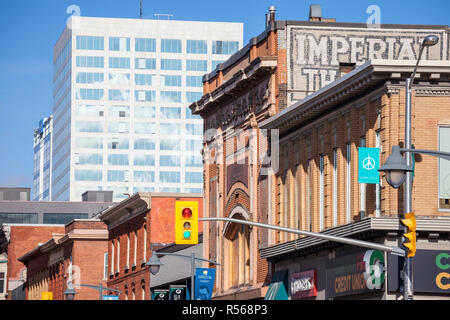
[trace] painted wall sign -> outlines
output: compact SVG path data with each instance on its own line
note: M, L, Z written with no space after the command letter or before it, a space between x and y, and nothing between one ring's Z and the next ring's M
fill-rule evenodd
M317 278L315 269L302 272L291 274L290 279L290 289L291 299L295 300L297 299L301 299L309 297L313 297L317 296L317 287L316 280Z
M369 250L339 257L327 262L327 268L326 273L327 277L326 286L326 298L360 294L382 289L385 278L385 264L383 252L376 250Z

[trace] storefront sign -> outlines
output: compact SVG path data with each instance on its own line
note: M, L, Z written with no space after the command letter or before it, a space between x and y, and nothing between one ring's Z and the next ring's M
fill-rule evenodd
M290 280L291 299L295 300L296 299L301 299L309 297L313 297L317 296L316 275L316 270L315 269L293 274L291 275Z
M169 290L167 289L154 289L153 292L153 300L169 300Z
M384 283L385 277L384 264L385 266L384 256L382 252L377 250L368 250L363 252L347 255L331 260L327 263L327 276L326 297L335 297L365 293L381 289Z
M186 286L182 285L170 285L169 292L169 299L172 300L186 300L186 294L187 290Z
M413 264L414 292L433 293L450 294L450 250L417 250L415 256L412 260ZM400 272L403 268L403 258L397 257L389 257L388 263L389 281L388 291L399 291L402 281L400 278Z

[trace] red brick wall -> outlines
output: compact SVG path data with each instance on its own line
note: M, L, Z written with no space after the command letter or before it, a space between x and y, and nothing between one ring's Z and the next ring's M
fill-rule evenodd
M29 251L37 247L39 243L44 243L52 237L52 233L57 233L64 234L64 226L11 226L10 237L10 242L8 246L8 279L15 280L19 280L21 270L26 267L19 261L17 259ZM10 290L8 286L6 290Z

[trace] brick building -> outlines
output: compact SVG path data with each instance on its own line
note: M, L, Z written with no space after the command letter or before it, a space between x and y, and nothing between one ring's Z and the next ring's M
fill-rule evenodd
M27 293L27 300L41 300L43 292L53 292L53 300L65 300L64 292L67 288L67 281L71 280L77 293L74 300L94 300L99 299L99 292L90 288L76 285L106 285L107 275L106 271L107 263L108 232L106 226L102 221L95 219L76 219L65 225L62 233L54 233L50 239L34 248L17 259L27 267L27 279L26 283Z
M275 20L275 12L272 7L265 31L252 39L244 48L203 78L204 96L190 106L193 113L201 115L204 120L204 133L205 217L228 217L292 227L298 222L280 214L280 190L281 184L278 174L282 162L292 160L293 155L307 147L302 139L290 146L291 152L279 150L277 132L260 126L263 121L286 113L289 106L307 99L316 91L340 80L348 72L374 58L404 61L415 61L422 39L430 33L439 36L440 44L426 49L424 59L433 60L449 60L449 26L383 25L376 27L360 23L342 23L320 17L322 12L315 7L310 13L310 21L287 21ZM219 262L214 298L235 299L263 298L269 288L268 283L276 277L272 272L273 260L268 263L265 255L260 255L260 249L294 240L292 235L226 223L210 223L204 235L204 247L205 257ZM360 217L359 211L349 211L333 225L351 223ZM317 229L327 226L315 218L303 223ZM316 110L308 110L309 113L298 113L297 118L317 116ZM311 148L318 148L325 135L321 134L323 138L309 141ZM347 130L350 125L341 121L335 130ZM350 197L354 210L358 200L356 194ZM289 189L285 194L294 199L294 189ZM319 215L318 206L307 209ZM352 126L356 121L360 126L361 119L353 119ZM371 123L372 119L366 118L366 127ZM345 96L347 92L342 90L341 95ZM371 206L362 211L372 210Z
M416 64L412 61L374 60L368 62L305 99L292 105L283 112L261 123L262 128L280 130L280 168L274 178L277 182L276 210L272 223L293 228L342 236L347 236L397 247L403 231L398 218L403 212L403 188L395 189L389 186L383 178L379 184L358 184L359 147L380 148L381 163L385 162L393 146L401 144L404 139L405 81ZM337 290L336 282L339 275L332 270L338 265L362 258L367 250L319 240L274 232L274 244L261 250L261 255L273 263L277 272L289 271L291 282L286 288L291 288L293 274L314 270L317 284L317 299L359 298L382 299L394 299L400 296L398 258L389 254L384 257L389 274L385 289L361 286L358 290L348 287ZM450 172L436 157L416 155L415 162L412 208L416 214L418 235L415 265L417 270L426 268L427 272L421 274L416 270L416 299L449 299L450 291L436 281L423 285L425 274L434 273L433 266L440 252L450 256L450 215L446 190L450 187L445 178ZM422 61L418 69L419 77L413 87L412 142L416 149L450 151L448 146L450 118L450 61Z
M203 198L201 194L178 193L143 193L139 192L101 213L99 217L108 227L109 236L108 247L108 276L107 287L121 291L119 300L149 300L150 296L150 276L149 269L145 264L151 256L151 244L175 242L175 201L198 201L199 207L199 217L202 217L203 209ZM201 221L199 227L199 232L203 232Z
M40 243L44 243L55 233L60 233L64 232L64 225L43 225L31 224L27 225L21 224L3 224L0 233L0 252L3 252L7 254L7 265L6 290L8 300L16 300L25 299L25 287L24 285L27 278L27 271L25 266L17 259L37 246Z

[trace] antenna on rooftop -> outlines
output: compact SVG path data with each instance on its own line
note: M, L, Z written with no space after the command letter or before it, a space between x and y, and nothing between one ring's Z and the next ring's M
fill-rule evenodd
M171 16L172 18L173 16L173 14L154 14L154 16L157 16L159 21L160 17L161 16L166 16L169 21Z

